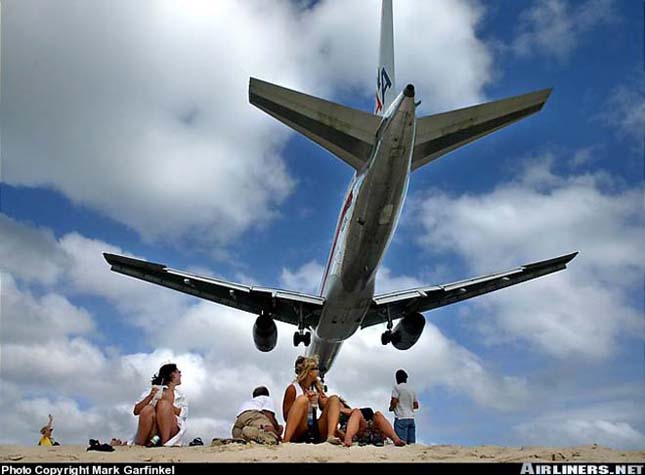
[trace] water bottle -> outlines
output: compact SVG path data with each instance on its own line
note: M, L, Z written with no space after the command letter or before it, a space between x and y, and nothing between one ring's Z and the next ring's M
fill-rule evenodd
M313 404L311 402L308 404L307 427L308 427L307 436L308 442L314 442L315 437L314 430L314 425L316 421L314 410L315 411Z

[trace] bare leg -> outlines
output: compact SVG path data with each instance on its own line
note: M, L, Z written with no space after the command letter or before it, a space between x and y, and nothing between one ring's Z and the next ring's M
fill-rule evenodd
M339 420L341 405L339 397L335 395L330 397L329 397L320 418L318 420L318 426L321 437L325 436L325 440L333 438L337 428Z
M358 433L362 426L366 426L363 416L360 409L353 409L347 423L347 427L344 439L343 445L347 447L351 446L353 441L353 437Z
M145 445L150 438L156 433L156 419L155 408L148 405L142 409L139 415L137 433L134 441L135 445Z
M296 398L287 416L286 427L285 429L284 442L291 442L292 438L297 438L307 431L307 410L309 401L307 397L303 395Z
M179 428L177 422L172 403L163 399L158 401L156 408L157 422L162 445L164 444L179 432Z
M401 440L394 430L392 426L386 418L378 410L374 415L373 423L375 427L379 430L394 442L396 446L404 446L405 442Z

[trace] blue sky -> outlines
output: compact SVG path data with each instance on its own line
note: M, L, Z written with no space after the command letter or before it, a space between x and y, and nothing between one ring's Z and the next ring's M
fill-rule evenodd
M291 345L292 328L279 323L279 345L268 355L254 349L251 332L255 317L111 273L101 254L114 251L238 282L317 292L342 199L353 172L346 165L247 103L248 77L253 76L371 112L378 43L379 1L271 2L86 2L44 3L29 0L2 4L2 177L0 222L2 402L0 443L34 444L49 412L55 416L55 435L63 444L130 436L136 425L131 406L159 365L172 359L181 366L191 409L189 433L203 438L228 435L237 407L259 383L267 385L278 402L291 379L293 359L303 351ZM425 443L570 446L596 443L625 450L645 447L643 263L643 3L610 0L506 2L394 0L397 86L414 82L424 115L549 87L555 88L545 108L537 115L450 154L414 173L402 218L378 277L377 292L450 282L580 250L567 271L426 314L427 326L418 343L406 353L380 345L380 327L357 332L344 346L326 382L355 406L372 406L386 413L395 370L404 367L420 396L417 437Z

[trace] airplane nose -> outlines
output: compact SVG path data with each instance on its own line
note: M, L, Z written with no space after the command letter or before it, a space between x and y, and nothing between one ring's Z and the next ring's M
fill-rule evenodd
M406 97L414 97L415 93L415 89L413 84L408 84L405 88L403 92Z

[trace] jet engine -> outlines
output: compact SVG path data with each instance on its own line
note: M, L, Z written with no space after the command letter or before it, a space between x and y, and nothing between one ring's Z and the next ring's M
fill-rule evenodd
M418 340L425 326L425 317L420 313L411 313L405 317L397 324L392 333L391 338L391 342L394 347L400 350L406 350L412 347Z
M271 317L267 315L260 315L256 320L253 329L253 337L255 345L259 351L266 352L273 350L275 348L277 341L277 328L275 323Z

